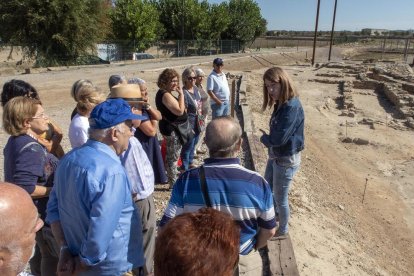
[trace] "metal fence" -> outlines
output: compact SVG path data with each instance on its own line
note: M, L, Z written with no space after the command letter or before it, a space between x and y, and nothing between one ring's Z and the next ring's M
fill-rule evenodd
M236 53L240 51L240 42L233 40L171 40L167 41L159 41L144 52L157 58L178 57L194 56L213 55L231 53ZM107 41L97 45L97 53L100 58L111 61L131 60L138 56L146 57L141 53L137 53L136 48L136 41L117 41Z
M365 47L372 57L376 59L389 59L401 61L409 63L414 63L414 38L400 37L369 37L347 36L334 37L333 44L334 46L343 44L352 47ZM298 49L301 47L313 47L313 37L260 37L253 42L250 47L252 49L270 48L291 47L295 47ZM330 38L326 37L317 37L317 47L329 47L330 42Z
M196 56L213 55L239 52L241 48L239 42L235 40L179 40L159 41L155 43L143 53L137 52L137 42L133 40L113 40L102 42L96 45L96 49L92 50L88 53L77 58L75 64L79 63L92 64L103 63L106 61L122 61L138 59L157 58L167 58L191 56ZM21 62L23 56L21 47L17 46L13 46L13 51L11 57L9 54L12 45L0 44L0 61L4 61ZM68 61L63 55L60 60L58 56L57 61L61 60L61 65L65 65Z

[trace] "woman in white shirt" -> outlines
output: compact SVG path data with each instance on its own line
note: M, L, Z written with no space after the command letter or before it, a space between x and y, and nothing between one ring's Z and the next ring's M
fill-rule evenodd
M88 135L89 123L88 119L91 112L96 105L104 101L105 97L96 87L92 86L83 86L77 93L77 114L73 118L69 127L69 138L72 148L77 148L84 144L88 139Z

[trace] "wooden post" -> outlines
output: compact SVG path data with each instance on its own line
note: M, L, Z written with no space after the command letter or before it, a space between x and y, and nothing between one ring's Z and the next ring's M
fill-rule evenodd
M408 54L409 44L409 39L406 39L405 45L404 52L403 60L406 61L407 61Z
M234 117L234 112L235 100L236 80L232 80L231 95L231 101L230 105L231 109L231 117L235 118Z
M348 136L347 135L347 131L348 123L346 119L345 129L346 127L346 139Z
M368 178L364 179L366 180L363 194L362 203L363 205L364 202L366 191L368 180Z
M386 38L384 37L382 48L381 57L381 61L383 58L384 52L385 52Z

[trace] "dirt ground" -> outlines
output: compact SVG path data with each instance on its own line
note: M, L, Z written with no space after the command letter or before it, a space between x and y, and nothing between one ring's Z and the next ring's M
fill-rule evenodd
M234 74L245 74L248 78L248 103L251 107L256 131L259 136L259 128L267 129L271 111L261 112L262 74L271 65L281 66L289 72L298 88L305 111L306 129L306 142L300 170L295 177L290 197L292 211L290 223L290 231L300 275L414 275L414 131L406 129L400 130L388 126L387 121L392 120L394 115L379 96L373 90L357 89L354 96L357 113L353 118L342 116L335 99L340 95L337 84L325 84L309 80L317 78L316 73L333 73L334 69L317 69L304 62L311 53L309 49L296 50L278 49L244 54L224 55L225 71ZM122 73L128 77L139 76L149 82L149 89L155 97L157 76L164 67L175 67L180 73L187 65L195 65L203 69L206 73L210 73L212 57L193 57L178 60L172 59L133 63L71 68L56 68L32 70L32 74L21 74L22 68L18 73L11 65L0 71L0 85L12 78L24 79L34 85L39 91L47 113L67 132L70 120L70 114L75 104L69 94L72 83L81 78L89 79L103 89L107 90L107 80L110 74ZM334 49L334 60L341 60L344 52L347 58L352 57L353 49ZM369 140L368 146L341 142L344 137L359 138ZM168 192L157 192L157 207L165 208ZM358 123L362 118L369 118L378 122L374 128ZM325 48L317 51L316 61L323 62L328 54ZM2 128L0 134L2 151L8 137ZM64 149L69 150L69 142L66 135L63 141ZM362 203L365 186L365 197Z

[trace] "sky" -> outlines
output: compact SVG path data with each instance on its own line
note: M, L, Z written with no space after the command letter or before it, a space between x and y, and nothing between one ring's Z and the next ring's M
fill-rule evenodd
M414 0L337 0L337 8L335 26L336 31L346 30L353 31L359 31L364 28L386 29L393 30L403 30L414 29ZM262 16L268 21L267 30L294 30L313 31L315 27L317 4L318 0L256 0L261 10ZM335 0L320 0L320 6L318 30L326 31L330 31L332 27L333 12ZM215 0L209 0L210 3L219 3L225 1Z

